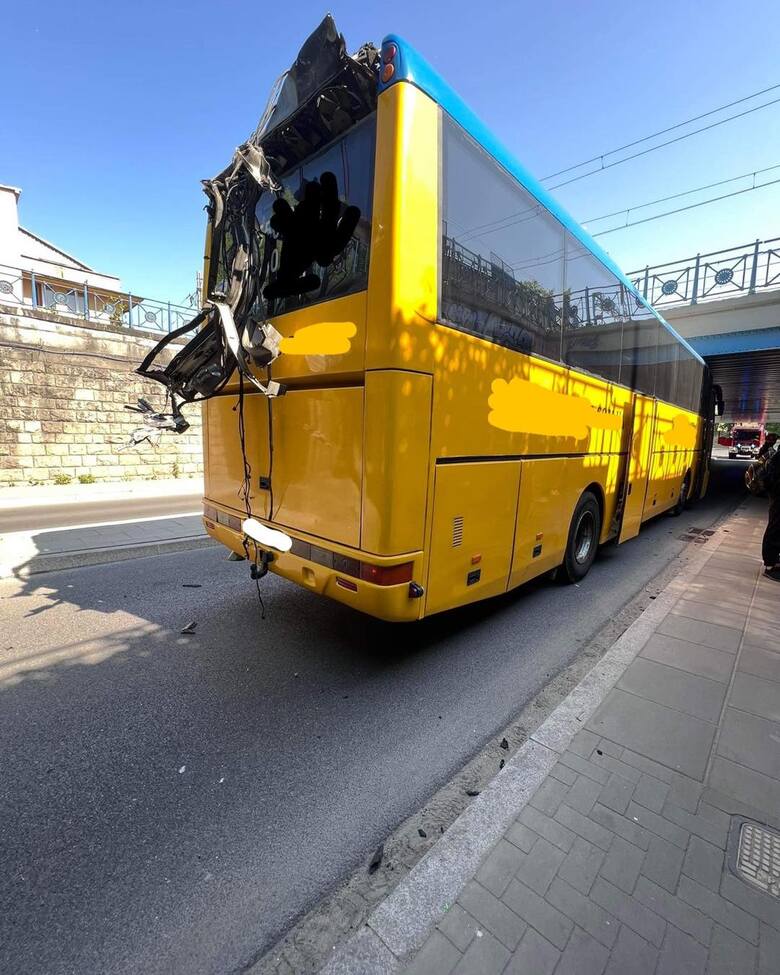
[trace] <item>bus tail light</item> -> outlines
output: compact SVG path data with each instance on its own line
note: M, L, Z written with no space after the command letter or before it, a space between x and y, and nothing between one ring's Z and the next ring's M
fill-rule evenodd
M381 566L365 563L361 564L360 578L364 581L383 586L387 586L410 582L412 580L413 562L408 562L396 565Z

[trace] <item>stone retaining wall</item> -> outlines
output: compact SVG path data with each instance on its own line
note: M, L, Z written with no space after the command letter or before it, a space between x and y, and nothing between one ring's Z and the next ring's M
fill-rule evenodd
M202 472L201 435L201 412L198 406L185 407L184 412L192 427L184 434L163 433L157 448L148 443L122 449L141 418L125 409L143 395L156 407L164 405L163 387L144 381L132 372L157 340L149 333L71 319L60 315L0 305L0 486L85 480L116 481L195 476ZM173 343L173 353L181 346Z

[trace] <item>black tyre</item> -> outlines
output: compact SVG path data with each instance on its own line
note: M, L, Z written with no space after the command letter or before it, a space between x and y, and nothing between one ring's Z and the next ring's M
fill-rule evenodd
M690 491L690 471L685 476L681 485L680 491L677 502L670 510L670 514L675 517L680 516L687 505Z
M598 547L601 528L601 513L597 499L590 491L586 491L581 497L575 509L569 531L565 555L561 570L561 577L564 582L574 583L584 578L593 563Z

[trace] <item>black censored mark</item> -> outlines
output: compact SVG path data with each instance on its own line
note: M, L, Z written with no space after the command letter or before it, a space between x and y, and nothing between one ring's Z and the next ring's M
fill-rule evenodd
M311 270L313 263L325 268L344 250L357 226L360 216L360 208L347 205L342 215L336 176L331 172L323 172L319 181L315 179L306 183L303 198L293 209L284 198L275 199L270 225L282 242L279 269L276 280L265 287L263 294L269 300L305 293L317 289L321 283L320 275Z

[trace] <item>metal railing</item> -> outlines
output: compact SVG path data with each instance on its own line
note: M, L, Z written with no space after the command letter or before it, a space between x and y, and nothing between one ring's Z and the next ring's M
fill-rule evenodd
M780 238L775 238L696 256L676 262L646 267L642 270L633 271L628 276L636 287L652 305L661 306L686 303L693 305L700 302L725 298L731 295L750 294L780 288Z
M35 310L41 309L81 320L157 332L170 332L190 321L197 311L196 307L136 296L129 292L118 292L62 280L40 272L12 267L0 264L0 304L17 305Z

